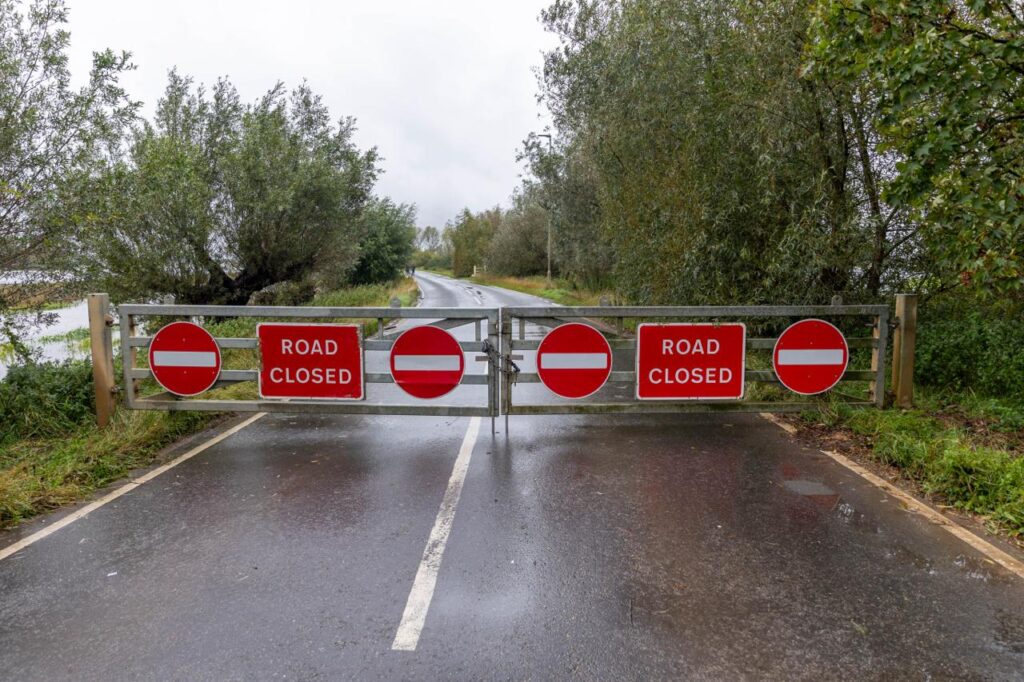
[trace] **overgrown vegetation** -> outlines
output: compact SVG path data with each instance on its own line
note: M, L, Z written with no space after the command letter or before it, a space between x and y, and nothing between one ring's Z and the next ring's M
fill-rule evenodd
M919 393L915 410L854 410L837 403L821 413L807 414L808 421L849 428L864 439L872 455L883 463L899 467L903 473L950 506L982 515L1015 536L1024 535L1024 400L981 398L970 394L928 391Z
M1024 400L1024 309L1013 315L1001 315L993 309L976 306L964 306L957 311L945 306L927 306L919 322L915 370L916 384L961 391L973 391L979 394Z
M479 272L472 280L485 285L496 286L521 292L548 299L561 305L582 306L600 305L602 293L581 288L564 279L556 279L549 282L542 276L517 277L496 275L486 272Z

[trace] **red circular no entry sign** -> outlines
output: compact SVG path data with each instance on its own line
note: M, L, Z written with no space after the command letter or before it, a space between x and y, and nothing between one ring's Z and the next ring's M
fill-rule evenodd
M461 381L465 366L463 353L458 341L449 332L434 326L418 326L404 332L394 341L390 356L390 370L395 382L406 392L414 397L426 399L441 397L455 388Z
M537 370L542 383L553 392L561 397L576 399L586 397L594 393L604 385L610 375L612 364L611 348L604 336L591 326L579 323L568 323L557 327L547 334L538 347L537 356Z
M216 382L221 370L221 357L220 350L213 336L200 326L190 322L174 322L163 327L154 336L149 346L148 358L150 368L157 383L170 393L181 396L193 396L208 390Z
M774 347L773 358L774 370L781 383L794 392L804 395L813 395L829 390L837 384L847 369L849 357L848 345L843 335L834 325L819 319L808 319L794 323L781 334Z

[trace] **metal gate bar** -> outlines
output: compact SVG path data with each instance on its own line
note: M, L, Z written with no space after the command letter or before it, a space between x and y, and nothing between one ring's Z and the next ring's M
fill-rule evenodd
M147 304L126 304L117 307L121 318L120 326L125 402L129 409L176 411L297 412L384 415L475 416L496 417L499 409L497 362L491 362L490 353L497 354L499 313L497 308L445 308L226 306ZM137 365L137 350L149 346L152 337L135 335L139 316L190 317L240 317L274 319L289 318L297 320L345 320L378 319L378 337L361 339L363 351L389 351L398 334L383 335L383 320L394 319L440 320L432 325L447 329L472 324L476 326L475 337L480 338L480 325L487 323L486 341L459 342L463 351L484 354L476 360L488 360L486 375L464 374L460 385L487 385L487 400L484 406L450 405L429 403L403 404L368 404L363 401L183 399L168 393L142 397L138 395L138 381L152 377L151 369ZM215 386L257 380L258 369L222 370ZM215 338L220 349L258 349L256 338ZM364 382L379 384L395 383L389 373L364 373Z
M540 340L525 338L526 323L531 323L546 327L555 327L585 318L614 318L617 322L614 333L621 337L608 339L611 349L636 352L636 338L621 338L622 319L661 320L700 318L709 322L746 318L868 317L871 321L873 336L848 339L849 348L872 348L872 370L847 370L840 381L870 381L870 400L843 399L852 406L883 406L886 349L887 345L889 310L887 305L830 305L825 306L705 306L659 307L616 306L564 307L502 307L501 324L502 351L506 366L514 366L515 360L523 358L514 351L537 351ZM700 412L734 412L801 411L820 407L820 402L806 400L780 401L644 401L636 400L615 403L569 402L517 405L512 400L513 386L518 383L540 383L537 373L506 372L502 376L501 413L507 415L630 413L636 414ZM745 370L745 382L781 384L772 370ZM636 383L636 374L632 367L628 370L610 372L609 383ZM775 338L750 338L745 341L747 350L766 350L774 348ZM518 338L513 338L513 320L518 320Z

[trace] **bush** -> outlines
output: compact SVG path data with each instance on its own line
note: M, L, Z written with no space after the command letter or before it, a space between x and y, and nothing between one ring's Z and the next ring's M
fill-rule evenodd
M254 293L248 301L248 305L257 306L294 306L303 305L313 298L315 291L313 284L309 282L301 282L287 281L274 284Z
M1024 319L1018 315L998 316L982 311L960 311L938 310L922 314L919 326L915 367L915 380L921 384L956 390L970 389L985 395L1024 398Z
M0 384L0 443L19 438L51 437L66 433L93 417L94 399L91 362L80 360L60 363L33 363L12 367Z
M520 202L512 209L505 213L497 230L486 251L486 263L489 272L518 277L541 274L546 271L548 214L539 204Z
M926 491L940 495L943 502L957 508L981 514L998 523L1014 535L1024 536L1024 458L1017 453L991 446L975 439L962 425L950 426L947 422L934 418L928 410L858 410L839 403L832 403L820 413L807 413L806 419L832 426L842 425L870 439L873 456L882 462L899 468L911 478L919 482ZM994 431L1022 423L1024 411L1012 403L990 399L981 401L972 399L968 413L1000 420L987 425ZM923 402L930 402L934 397L926 395Z

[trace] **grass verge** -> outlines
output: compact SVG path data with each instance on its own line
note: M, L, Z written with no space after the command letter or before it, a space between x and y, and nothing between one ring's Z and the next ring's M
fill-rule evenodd
M933 496L939 504L979 515L992 527L1018 539L1024 538L1024 401L1004 398L985 398L967 393L938 392L926 389L917 391L915 410L860 410L833 403L819 412L804 413L801 421L826 447L864 456L895 469L923 492Z
M225 415L206 413L173 413L119 410L111 424L102 430L94 425L91 368L87 360L64 363L15 368L0 384L0 528L11 526L23 520L80 499L126 475L130 471L153 463L159 451L183 437L197 432ZM419 294L414 281L406 278L397 284L356 287L317 296L311 304L330 306L387 306L396 295L404 306L414 305ZM253 336L257 320L253 318L234 318L207 326L215 336ZM224 368L233 369L258 367L257 351L236 349L223 352ZM250 399L257 395L253 381L212 390L202 398ZM143 393L160 391L154 382L147 381L140 387ZM366 325L376 328L376 320L366 320Z
M484 285L500 287L549 299L561 305L574 306L590 306L599 305L602 295L612 302L616 299L612 292L593 291L576 288L570 283L564 280L555 279L549 284L544 276L518 277L512 277L493 275L486 273L481 273L469 279Z

